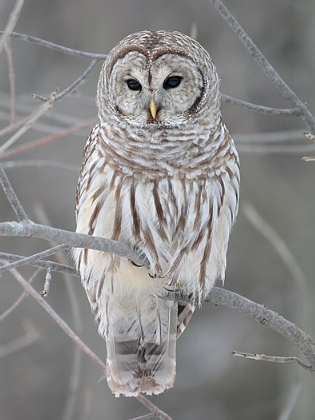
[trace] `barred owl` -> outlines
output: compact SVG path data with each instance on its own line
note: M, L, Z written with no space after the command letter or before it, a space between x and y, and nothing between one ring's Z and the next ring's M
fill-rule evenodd
M220 105L219 79L211 58L198 42L179 32L143 31L126 37L109 54L101 70L97 91L98 121L87 140L76 196L77 232L121 241L143 254L149 263L149 268L112 254L86 249L76 249L74 253L76 264L98 325L99 334L106 340L107 354L107 381L114 395L136 396L140 393L158 394L174 385L176 365L176 341L187 325L196 306L202 303L218 279L224 281L229 234L237 213L239 189L239 160L233 141L221 118ZM190 304L181 304L164 298L169 290L178 290L192 299Z

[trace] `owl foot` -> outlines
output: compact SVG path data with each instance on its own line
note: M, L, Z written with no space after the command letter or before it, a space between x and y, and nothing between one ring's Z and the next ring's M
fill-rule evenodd
M150 264L147 258L145 253L136 245L133 248L135 252L139 254L139 260L144 262L142 263L144 264L135 263L134 261L130 260L131 263L136 267L144 267L144 266L148 268L150 267Z

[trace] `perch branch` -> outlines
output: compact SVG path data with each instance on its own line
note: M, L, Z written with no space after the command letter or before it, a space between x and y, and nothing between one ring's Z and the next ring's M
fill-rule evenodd
M25 223L13 222L4 222L0 224L0 236L19 237L31 237L55 242L77 248L86 248L106 252L110 252L129 259L140 265L144 265L148 266L148 262L146 261L145 257L140 255L129 246L121 242L109 239L87 235L50 227L30 222Z

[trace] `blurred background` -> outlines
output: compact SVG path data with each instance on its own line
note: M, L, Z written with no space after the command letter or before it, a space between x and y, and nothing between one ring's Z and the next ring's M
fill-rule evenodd
M259 114L227 104L222 105L223 118L239 147L241 166L241 202L239 216L231 237L225 287L271 308L315 337L314 226L314 163L301 161L312 144L301 136L306 127L298 117L277 117ZM175 420L208 419L218 420L313 419L315 408L314 392L315 376L294 365L282 365L232 358L231 350L302 357L291 343L249 318L230 309L206 304L195 315L178 343L177 379L173 389L151 400ZM53 0L26 0L15 30L76 49L105 54L127 34L145 29L178 30L188 34L197 28L197 39L210 53L218 69L224 94L262 105L281 108L290 106L266 77L222 19L207 0ZM69 420L73 419L126 420L148 412L135 399L115 399L97 367L85 354L81 354L67 336L31 297L26 297L14 311L0 323L0 418L7 420ZM6 163L7 173L25 209L34 221L69 230L75 230L74 197L84 145L97 113L94 101L100 62L76 93L58 102L0 159ZM311 112L315 113L315 4L313 0L226 0L225 3L286 82L308 106ZM31 98L32 92L46 97L57 86L62 90L75 80L89 64L89 59L73 57L35 45L11 39L16 82L17 121L39 107L39 101ZM47 301L101 359L105 361L105 344L99 336L85 294L78 278L66 278L54 273L52 285ZM10 89L7 57L4 51L0 58L0 130L10 124ZM246 210L249 202L269 225L276 231L292 254L285 263L275 248L281 243L276 239L269 240L250 222ZM0 238L0 250L28 256L47 248L48 244L40 240ZM0 279L0 316L19 298L23 289L7 271ZM14 148L35 140L47 139L83 121L81 129L27 151ZM14 4L13 0L0 0L0 30L4 28ZM0 191L0 221L15 220L14 215L2 191ZM31 284L39 291L43 289L45 271L39 271ZM19 271L27 280L34 275L35 269L24 268ZM282 140L275 143L273 132L280 132ZM0 139L0 146L9 138L9 134Z

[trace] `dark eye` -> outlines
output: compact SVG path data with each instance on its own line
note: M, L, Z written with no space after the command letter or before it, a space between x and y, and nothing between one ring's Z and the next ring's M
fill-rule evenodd
M164 80L163 87L165 89L170 89L178 87L180 85L182 78L183 77L177 76L172 76Z
M134 79L128 79L126 82L128 86L129 89L135 91L140 91L142 88L141 84L136 80Z

